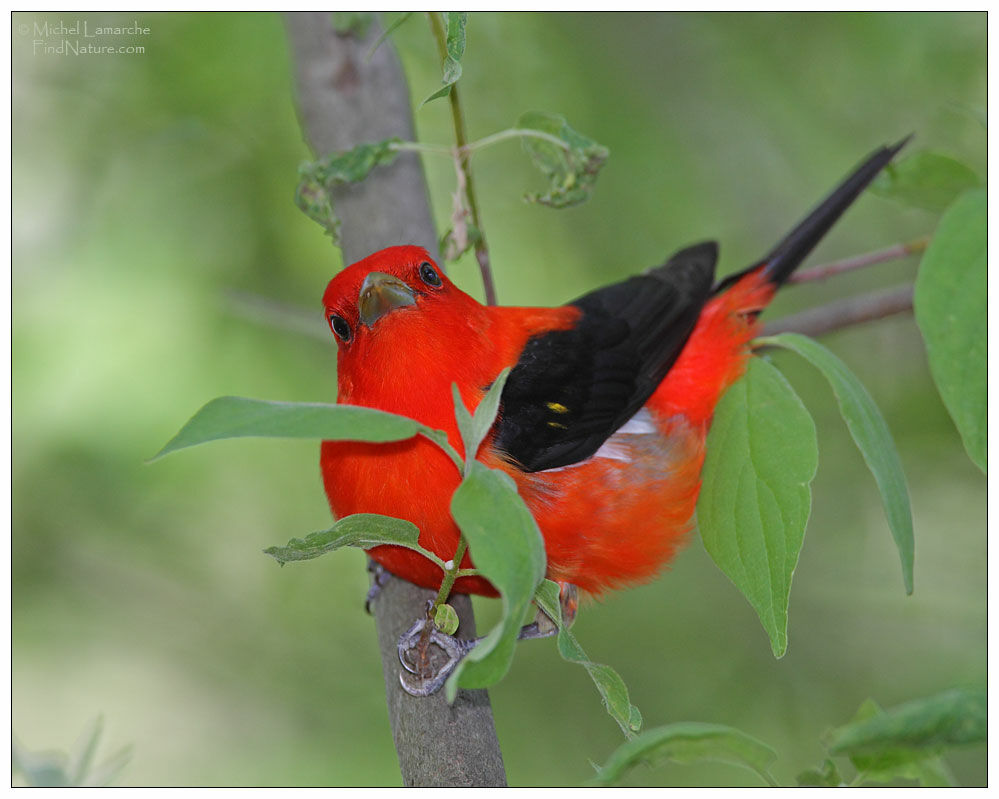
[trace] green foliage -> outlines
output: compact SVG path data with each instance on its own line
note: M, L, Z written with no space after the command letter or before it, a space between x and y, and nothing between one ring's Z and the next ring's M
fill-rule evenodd
M954 784L953 776L939 756L950 748L987 743L987 696L983 689L958 688L949 690L931 697L915 700L884 712L871 698L864 702L851 722L829 732L827 743L830 754L848 756L858 774L853 783L869 782L888 783L901 779L916 780L927 786L945 786Z
M941 754L956 747L987 743L987 695L983 689L953 689L931 697L912 701L886 712L870 699L864 702L851 722L833 730L826 737L827 749L832 756L847 756L857 773L850 784L891 783L901 780L914 780L925 786L949 786L956 784ZM664 761L686 764L709 759L751 768L767 785L778 785L769 770L778 757L771 747L733 727L693 722L680 722L649 730L619 746L600 769L594 784L611 785L619 781L628 770L640 763L651 765ZM846 784L839 766L828 757L819 768L802 771L796 780L801 787L838 787Z
M970 167L950 157L930 151L920 151L887 166L870 186L871 191L882 196L894 199L908 205L939 213L949 207L956 198L966 190L980 185L980 180Z
M466 462L465 477L451 499L451 514L467 540L477 568L501 594L504 612L501 620L459 664L446 684L447 698L452 702L459 687L478 688L493 685L505 675L511 663L520 626L537 585L544 576L546 563L544 545L536 522L519 495L512 479L503 472L487 468L478 461L470 460Z
M447 635L454 635L458 629L459 623L459 618L457 612L454 607L446 603L442 603L436 607L434 612L433 623L440 631Z
M347 516L339 520L328 530L313 533L302 539L292 538L285 547L272 546L263 551L282 564L293 561L310 560L332 551L348 546L366 549L381 545L401 546L418 552L443 568L444 564L436 555L418 544L419 530L415 525L408 521L377 514L362 513Z
M924 339L931 372L944 403L961 435L969 457L985 472L987 468L987 194L985 187L966 192L945 213L922 260L916 282L914 301L916 320Z
M348 151L336 153L318 161L304 163L299 168L299 182L295 196L296 205L310 218L319 223L331 238L336 246L340 246L340 220L333 207L332 189L338 185L364 180L375 167L392 164L398 154L397 146L401 141L398 137L377 142L361 144Z
M760 358L750 359L745 376L728 390L717 406L709 436L697 513L701 537L707 552L752 604L769 637L774 655L781 658L787 647L787 612L792 575L797 562L810 510L810 483L817 469L817 446L814 422L787 381L772 365Z
M421 105L424 105L435 99L449 95L454 84L460 79L462 72L461 59L464 55L465 45L465 30L467 19L467 12L444 12L445 40L445 54L442 66L442 87L427 97Z
M80 736L72 754L54 751L28 752L16 740L12 741L12 768L15 786L19 775L27 787L104 787L112 782L131 759L131 747L125 747L110 756L99 765L95 765L94 761L103 729L103 717L98 716Z
M759 340L757 344L764 346L779 346L796 352L815 366L829 382L839 403L840 411L856 444L861 452L879 487L889 526L900 556L906 592L911 595L913 588L914 539L911 506L902 466L892 437L885 421L870 395L856 377L837 356L813 340L798 334L787 333Z
M422 432L433 432L411 419L371 408L319 403L295 403L259 400L239 397L219 397L202 407L153 458L159 458L180 449L220 439L251 436L387 442L408 439Z
M541 112L527 112L519 118L517 128L523 131L531 130L543 133L546 137L522 136L522 145L533 161L550 182L546 194L531 193L525 195L525 200L557 208L563 208L579 204L588 199L599 172L609 155L608 149L573 129L561 114Z
M535 602L558 626L558 650L563 659L582 665L588 673L600 694L607 711L619 725L626 738L632 738L642 727L642 716L637 707L631 704L627 686L615 670L607 665L595 663L588 658L562 617L559 596L559 587L555 582L546 579L538 586L535 596Z
M631 768L640 763L652 763L664 761L686 764L707 760L724 762L745 767L755 772L768 785L775 786L776 782L768 770L777 757L776 752L764 743L734 728L722 725L693 722L681 722L649 730L618 747L598 773L595 783L599 785L613 785Z

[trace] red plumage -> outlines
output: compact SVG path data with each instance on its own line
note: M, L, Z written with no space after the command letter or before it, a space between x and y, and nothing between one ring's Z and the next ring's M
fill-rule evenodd
M557 308L485 307L453 285L421 247L389 247L345 269L331 281L322 300L338 341L338 402L372 407L408 416L445 433L459 453L463 446L454 419L450 385L457 384L466 406L473 410L502 369L515 366L504 391L499 420L476 454L481 462L509 473L538 524L546 546L549 579L573 583L592 594L653 578L684 542L692 526L707 433L717 400L744 371L758 316L780 284L899 148L881 148L853 173L762 262L711 290L715 248L704 245L679 253L669 264L633 280ZM420 543L446 561L454 556L460 536L448 507L460 477L452 461L437 446L420 436L396 443L323 442L320 469L334 516L371 512L408 519L420 527ZM430 589L440 586L442 570L412 551L381 545L369 553L389 571ZM602 433L581 435L584 457L555 455L575 429L588 430L608 405L624 415ZM576 364L574 347L607 348L565 372L572 400L561 401L562 382L544 382L561 360ZM488 581L475 577L458 579L455 591L496 595ZM648 306L659 290L670 324L657 329L657 308ZM532 447L532 430L548 445ZM524 390L528 399L515 405L516 390ZM539 383L537 403L530 397L534 382Z

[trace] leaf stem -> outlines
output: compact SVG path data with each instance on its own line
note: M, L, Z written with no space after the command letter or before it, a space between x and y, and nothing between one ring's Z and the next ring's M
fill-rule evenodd
M548 142L566 151L570 151L571 147L563 140L554 135L538 130L527 128L509 128L482 138L467 144L462 149L464 153L470 153L474 151L511 138L522 138L526 137L537 138Z
M906 243L897 244L887 248L862 254L838 261L803 270L793 275L788 279L788 283L802 283L821 280L840 274L883 262L905 257L911 254L925 250L929 243L930 237L926 236Z
M469 160L469 153L466 149L467 135L457 84L452 84L448 95L451 109L458 155L456 162L463 179L471 220L478 232L474 249L481 273L486 301L488 305L496 305L496 292L492 275L488 250L480 218ZM447 58L446 35L440 12L429 12L428 15L432 31L437 42L439 52L442 62Z
M460 568L460 564L467 550L468 546L465 536L461 535L455 555L451 562L451 567L445 569L444 578L436 598L433 604L433 608L435 609L446 601L457 578L462 570Z

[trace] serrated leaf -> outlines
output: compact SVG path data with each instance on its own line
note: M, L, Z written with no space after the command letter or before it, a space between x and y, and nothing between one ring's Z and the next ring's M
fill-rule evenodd
M708 760L728 763L753 770L768 785L775 786L776 782L769 772L769 767L777 758L776 752L767 745L737 729L723 725L694 722L681 722L649 730L618 747L601 769L594 782L599 785L611 785L618 781L626 771L639 763L669 761L685 764Z
M638 708L631 704L628 690L623 680L614 669L606 665L595 663L588 658L572 632L562 619L558 585L554 582L546 579L541 582L535 593L535 602L549 617L555 621L559 629L557 641L558 650L563 659L583 666L593 681L608 712L620 726L626 738L632 738L642 727L642 716Z
M831 385L848 428L879 488L887 520L900 557L906 594L911 594L913 589L914 539L911 505L902 465L886 422L866 389L842 361L819 343L799 334L785 333L776 336L758 339L760 345L779 346L796 352L818 368Z
M829 738L829 751L834 754L843 754L851 756L877 755L894 750L908 751L914 757L925 757L950 747L985 743L987 739L987 695L984 689L957 688L930 697L911 701L886 711L871 713L863 708L857 719L832 731Z
M446 34L446 53L442 66L442 87L426 98L420 106L424 105L435 99L447 96L450 92L453 85L460 79L462 72L461 59L464 55L465 45L465 31L467 20L467 12L444 12L444 22Z
M353 547L368 549L380 545L390 545L401 546L418 552L443 568L443 561L433 553L421 547L418 542L419 530L412 522L378 514L363 513L349 515L338 521L329 529L309 534L305 539L292 538L284 547L273 546L263 551L282 564L289 562L312 559L340 548Z
M525 200L559 208L573 206L588 199L598 174L609 155L608 149L571 128L562 115L543 112L527 112L520 117L517 126L519 130L535 130L556 138L560 145L548 139L525 135L521 139L522 145L534 163L548 179L549 186L546 194L530 193L525 196Z
M943 212L962 192L982 184L977 175L966 165L950 157L930 151L921 151L888 165L870 185L870 190L876 194L916 207L935 212Z
M448 701L453 701L458 689L487 687L499 681L509 669L520 625L537 586L544 576L546 565L544 544L536 522L521 498L512 479L503 472L489 468L474 459L465 464L465 477L451 498L451 514L468 543L476 568L501 594L503 613L499 622L458 665L446 684Z
M967 192L945 213L923 257L916 280L914 297L915 318L924 340L931 373L945 405L961 435L968 454L983 472L987 471L987 193L984 188Z
M309 217L320 224L339 247L340 241L340 221L333 206L332 189L340 184L362 181L376 167L391 164L400 153L396 147L401 141L398 137L381 141L361 144L348 151L337 152L317 161L303 163L299 168L299 181L295 197L296 205Z
M769 637L775 657L781 657L787 648L787 612L791 582L810 511L810 483L817 469L817 442L813 420L787 381L774 367L760 357L751 358L745 375L728 390L717 406L708 441L697 511L698 525L706 551L752 604Z
M419 423L409 418L370 408L337 404L276 402L229 396L214 399L201 408L155 456L154 460L180 449L216 440L240 437L278 437L379 442L386 442L408 439L425 430Z
M501 371L479 403L473 415L468 413L456 384L452 384L452 393L456 420L462 440L466 459L471 460L477 455L480 446L492 427L498 411L503 388L510 372L508 367Z

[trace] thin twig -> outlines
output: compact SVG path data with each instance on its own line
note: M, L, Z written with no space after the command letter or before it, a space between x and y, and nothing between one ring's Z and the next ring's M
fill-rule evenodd
M911 254L925 250L930 240L929 236L908 242L834 262L817 266L797 272L788 279L788 283L802 283L823 280L833 276L883 262L905 257Z
M487 305L496 305L497 298L491 270L488 250L480 218L467 148L467 134L457 84L450 86L449 99L454 127L456 147L459 153L458 166L463 175L465 190L472 222L478 233L474 250L479 265L483 283L485 297ZM446 34L439 12L428 12L430 25L437 42L442 62L447 58Z
M911 311L913 306L913 285L907 285L860 295L778 319L765 325L761 335L767 336L785 332L795 332L811 336L817 336L850 326L887 317L896 314Z

